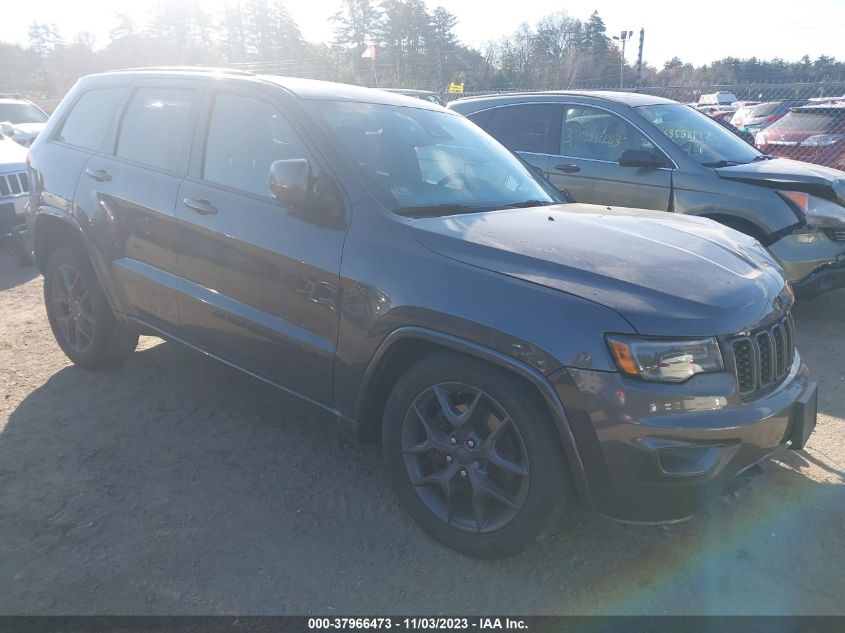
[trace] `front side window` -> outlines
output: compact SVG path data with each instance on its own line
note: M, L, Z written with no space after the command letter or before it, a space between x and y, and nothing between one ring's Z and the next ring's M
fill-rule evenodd
M116 152L117 156L162 169L182 173L186 171L194 127L194 113L199 93L193 90L169 88L141 88L135 92L123 118Z
M123 89L112 88L90 90L82 95L75 103L62 125L57 135L56 140L93 151L100 150L106 133L121 99L123 95Z
M223 93L216 95L209 126L202 177L207 181L227 186L258 195L270 197L269 182L270 167L273 161L304 158L310 161L312 170L316 170L317 166L296 131L277 109L267 103L251 98L232 94Z
M314 103L325 124L374 192L389 209L406 214L446 213L554 203L561 200L550 185L544 186L516 156L466 118L447 112L402 106L351 102L320 101Z
M612 162L618 162L623 152L631 149L655 151L654 145L646 137L630 124L617 115L600 109L586 106L566 106L560 141L560 155L569 157Z
M9 122L13 124L19 124L42 123L47 121L47 115L37 107L29 103L0 103L0 122Z
M560 106L553 104L522 104L518 105L500 107L493 109L489 121L486 126L487 131L512 150L534 153L549 154L555 151L550 142L554 135L556 138L557 120L559 118Z
M715 167L752 162L763 155L757 150L706 115L685 105L672 103L635 107L639 114L653 125L667 138L689 156L705 166Z

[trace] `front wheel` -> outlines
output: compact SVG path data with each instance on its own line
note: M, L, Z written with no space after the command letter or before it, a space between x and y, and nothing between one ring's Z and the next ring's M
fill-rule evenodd
M112 365L122 360L135 349L139 336L138 331L130 325L118 321L113 314L86 253L81 248L66 246L55 251L50 257L47 264L44 283L44 297L47 314L54 335L61 348L71 361L80 366L93 369Z
M445 352L422 359L400 378L386 405L382 430L383 450L388 473L402 503L411 516L436 539L465 554L485 558L497 558L517 553L555 526L572 496L570 480L549 412L528 386L504 371L479 360Z

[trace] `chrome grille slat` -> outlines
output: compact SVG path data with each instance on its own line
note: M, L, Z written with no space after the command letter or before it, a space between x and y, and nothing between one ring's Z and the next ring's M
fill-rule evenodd
M831 228L827 230L828 235L833 241L845 242L845 228Z
M19 196L28 193L28 178L26 172L13 172L15 173L0 174L0 197L9 196Z
M760 328L730 339L728 346L730 362L742 398L749 398L781 382L788 374L795 357L795 346L794 323L790 314L764 328Z

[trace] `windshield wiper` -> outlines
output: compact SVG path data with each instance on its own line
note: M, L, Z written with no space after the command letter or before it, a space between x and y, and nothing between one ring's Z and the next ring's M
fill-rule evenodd
M762 154L758 156L756 156L753 160L753 162L776 159L775 158L775 156L770 155L766 154Z
M503 209L508 208L522 208L543 206L547 206L557 204L562 204L554 201L540 200L527 200L525 201L509 204L499 207Z
M447 203L443 204L401 207L394 210L397 214L407 217L434 217L467 213L481 212L495 208L490 206L455 204L457 203Z
M702 163L703 166L708 167L716 168L747 164L741 161L721 160L713 162Z

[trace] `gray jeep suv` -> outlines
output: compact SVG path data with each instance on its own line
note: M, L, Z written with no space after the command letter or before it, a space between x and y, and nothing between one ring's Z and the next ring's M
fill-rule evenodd
M802 447L815 423L816 388L795 348L791 293L778 266L755 241L709 220L563 202L557 191L468 119L422 100L347 85L220 71L157 70L116 72L83 78L69 93L31 149L31 223L49 321L59 344L73 363L99 369L128 357L143 331L178 341L302 398L353 426L363 438L381 438L388 476L407 512L438 540L473 556L494 557L515 553L554 526L576 504L624 521L661 522L685 518L780 446Z
M655 96L630 93L567 91L559 92L515 94L460 99L447 106L469 118L542 171L557 186L567 189L577 202L626 206L708 217L758 239L774 255L798 295L807 297L845 286L845 171L765 155L707 116L683 104Z

